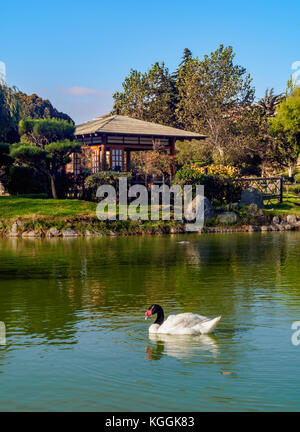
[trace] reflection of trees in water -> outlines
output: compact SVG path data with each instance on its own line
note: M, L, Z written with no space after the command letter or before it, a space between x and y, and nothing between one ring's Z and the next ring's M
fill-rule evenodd
M190 311L213 315L220 314L229 316L233 327L241 306L254 305L257 297L263 294L272 298L280 289L285 297L299 299L299 284L298 267L300 251L297 241L300 233L274 233L265 235L255 234L189 235L187 244L177 244L179 236L133 237L81 239L21 240L17 239L3 240L0 244L0 320L7 322L14 322L23 327L28 334L37 334L50 339L66 339L75 334L74 326L79 321L78 312L84 311L84 318L95 315L109 318L113 315L138 314L154 302L166 305L167 312L171 310Z

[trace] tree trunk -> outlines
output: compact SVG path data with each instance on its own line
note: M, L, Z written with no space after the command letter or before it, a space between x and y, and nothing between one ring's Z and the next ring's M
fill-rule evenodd
M54 175L50 175L51 189L53 199L58 199L57 192L56 193L55 179Z

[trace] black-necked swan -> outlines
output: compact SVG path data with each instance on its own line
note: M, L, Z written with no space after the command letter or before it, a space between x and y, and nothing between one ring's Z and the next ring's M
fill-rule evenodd
M149 328L149 333L187 335L194 335L207 334L213 332L221 318L221 316L211 319L197 314L189 313L183 313L175 315L171 315L164 321L164 312L162 307L157 304L152 304L145 313L145 319L148 319L151 315L157 314L157 317L155 321Z

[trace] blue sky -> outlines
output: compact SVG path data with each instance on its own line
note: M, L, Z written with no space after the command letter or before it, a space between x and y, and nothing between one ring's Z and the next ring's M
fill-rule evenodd
M179 63L184 48L188 47L196 55L200 57L216 49L220 43L233 46L236 56L236 62L247 68L253 79L257 97L261 97L267 87L274 87L276 92L282 92L292 71L292 63L300 60L300 2L295 0L285 1L253 0L249 2L233 1L173 0L129 1L73 0L53 0L48 3L34 0L20 1L2 1L0 12L0 61L5 62L8 83L29 94L35 93L50 100L56 108L68 113L78 123L108 112L112 107L112 93L120 89L124 78L131 68L144 71L156 61L164 61L171 72Z

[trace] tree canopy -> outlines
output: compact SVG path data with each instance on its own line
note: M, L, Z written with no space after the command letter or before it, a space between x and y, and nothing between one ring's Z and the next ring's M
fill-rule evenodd
M59 174L67 163L71 161L70 155L75 152L80 152L81 145L75 141L74 134L75 126L65 120L51 119L30 119L26 120L21 120L19 124L19 132L21 137L20 143L12 145L10 155L19 162L33 168L37 171L48 177L51 187L51 191L53 198L58 199L57 192L56 182Z
M22 111L22 118L32 118L36 119L43 118L54 118L63 120L67 120L68 122L73 123L73 121L66 113L60 112L55 108L53 106L49 100L45 100L40 97L36 94L28 95L18 90L15 95L15 96L20 104Z

